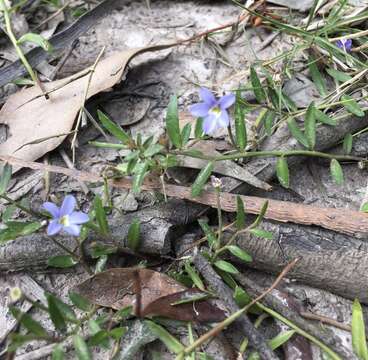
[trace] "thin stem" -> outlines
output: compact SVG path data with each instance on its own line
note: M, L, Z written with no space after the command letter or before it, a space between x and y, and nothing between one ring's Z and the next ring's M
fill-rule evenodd
M34 211L23 206L18 203L18 202L3 194L1 196L0 194L0 198L4 199L6 201L15 206L19 209L32 216L38 218L40 218L40 215L35 212Z
M222 221L222 215L220 197L220 191L221 193L220 187L216 187L215 189L216 193L217 209L218 219L218 238L216 246L217 249L219 247L221 243L222 233L223 222Z
M5 24L6 32L16 51L19 58L23 64L30 76L34 83L38 85L44 94L44 91L40 82L37 77L36 73L33 70L27 59L23 53L14 34L12 29L10 17L9 12L4 0L0 0L1 11L2 10L3 11Z

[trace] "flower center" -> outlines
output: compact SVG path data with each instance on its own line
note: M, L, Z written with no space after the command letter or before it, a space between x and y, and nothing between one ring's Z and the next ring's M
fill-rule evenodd
M215 106L211 108L209 112L217 117L219 117L221 115L221 111L220 107L216 106Z
M70 222L69 220L69 216L67 215L64 216L59 219L59 223L64 226L69 226Z

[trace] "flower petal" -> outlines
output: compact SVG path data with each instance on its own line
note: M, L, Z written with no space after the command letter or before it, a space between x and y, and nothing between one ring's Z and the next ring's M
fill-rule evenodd
M204 133L209 135L211 134L218 128L217 123L217 118L214 116L210 115L205 118L203 124L203 129Z
M61 231L63 226L57 221L59 220L52 220L51 222L50 220L47 230L47 234L50 236L54 235L60 232Z
M219 127L223 128L227 128L229 125L229 116L227 111L226 110L222 110L220 115L217 120L218 122Z
M60 214L60 210L54 203L50 202L45 202L42 206L45 210L51 214L53 218L59 218Z
M89 216L83 212L76 211L76 212L71 213L69 216L69 223L73 225L76 224L81 224L85 223L89 221Z
M69 215L72 213L76 205L76 201L75 197L71 195L67 195L64 199L60 209L60 216Z
M203 117L207 116L211 106L206 103L199 103L197 104L191 105L189 108L190 113L195 117Z
M80 235L81 227L80 225L72 224L68 226L64 226L63 229L64 231L73 236L78 236Z
M199 91L200 96L203 101L211 107L215 105L216 103L216 99L212 92L206 88L201 88Z
M226 109L233 105L235 102L235 95L232 93L225 95L220 98L219 103L221 109Z

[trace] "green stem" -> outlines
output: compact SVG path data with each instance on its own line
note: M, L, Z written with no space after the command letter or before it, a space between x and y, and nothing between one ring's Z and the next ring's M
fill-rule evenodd
M28 72L35 84L37 84L41 87L38 79L35 72L33 70L27 59L23 53L14 34L12 29L10 17L9 12L4 0L0 0L0 5L4 15L5 26L7 34L15 49L19 58Z

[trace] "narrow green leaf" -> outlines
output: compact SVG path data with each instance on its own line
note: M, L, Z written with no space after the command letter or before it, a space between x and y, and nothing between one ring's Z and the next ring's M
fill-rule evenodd
M163 150L164 147L161 145L157 143L156 144L152 144L148 146L146 150L144 152L144 157L151 157L159 153Z
M336 70L332 68L327 68L326 71L329 75L338 81L343 83L352 79L353 78L349 75L343 72Z
M109 335L116 340L118 340L127 332L128 328L126 327L117 327L111 330L110 329Z
M108 258L108 256L107 255L103 255L99 257L96 263L94 271L95 274L102 272L105 269Z
M134 219L129 228L128 233L127 240L128 238L128 247L134 251L137 251L139 247L140 243L140 220L138 219Z
M68 255L58 255L60 256L56 256L49 258L47 262L48 266L59 268L68 268L73 266L77 264L78 263L72 256Z
M4 243L9 240L12 240L20 236L23 236L31 234L35 232L41 228L42 226L43 225L39 222L24 222L12 221L8 221L6 224L7 228L3 229L0 230L0 244Z
M353 137L350 133L346 135L343 141L343 149L345 154L350 154L352 150L353 142Z
M308 64L310 73L314 84L315 84L318 91L323 98L327 93L326 86L326 85L324 80L318 68L315 58L310 56Z
M81 295L73 291L68 294L70 299L75 306L79 309L84 311L87 312L91 311L92 305L88 299Z
M198 222L204 233L207 238L208 243L211 248L215 246L217 242L217 239L214 232L213 231L205 221L201 219L199 219Z
M251 234L255 235L255 236L267 239L273 239L273 235L272 232L267 231L262 229L257 228L253 228L249 230Z
M271 136L272 134L272 129L276 115L276 113L275 112L271 110L267 110L267 111L264 117L264 125L267 136Z
M366 340L365 329L364 318L362 308L358 299L353 302L352 311L352 324L351 322L352 330L352 343L353 349L356 355L362 360L368 360L368 352Z
M244 204L242 199L238 194L237 197L237 205L236 224L236 228L239 230L243 229L245 226L245 215Z
M133 311L133 307L134 306L130 305L118 310L114 315L114 319L115 317L118 321L122 321L125 320L131 316Z
M237 285L235 288L233 296L238 306L242 308L243 307L249 304L252 300L251 296L243 289Z
M336 159L332 159L330 163L330 171L333 178L336 184L341 185L344 181L343 171L340 164Z
M248 253L237 246L233 245L229 245L228 247L227 245L227 249L235 256L246 262L251 262L252 260L252 258Z
M305 136L307 140L310 150L314 149L316 141L316 125L315 110L314 112L315 107L313 101L308 107L306 113L304 125L305 127Z
M66 323L62 313L61 312L58 307L55 300L55 297L50 294L46 294L46 297L48 305L48 309L51 321L52 321L54 325L57 330L64 331L66 328Z
M314 111L316 119L317 120L322 123L325 124L333 126L336 126L337 124L336 119L332 117L329 116L323 112L316 108L315 107Z
M12 167L9 163L5 163L4 167L3 165L2 173L0 179L0 195L3 195L6 191L10 181L12 173Z
M201 279L198 274L192 266L191 266L189 261L188 261L186 262L185 263L185 269L188 274L196 287L204 291L205 289L205 287Z
M236 142L237 146L241 151L244 150L247 144L247 134L245 120L245 114L244 109L241 103L241 98L239 89L236 94L235 111L235 134Z
M92 360L92 358L90 352L86 343L82 336L78 335L74 335L72 339L73 341L73 343L78 360Z
M364 212L368 212L368 202L366 202L361 206L360 211Z
M29 42L41 47L46 51L48 52L52 51L52 47L50 43L42 36L36 33L29 33L23 34L17 41L18 44L22 44L26 42Z
M71 307L55 296L51 294L47 294L47 301L50 298L53 303L57 308L62 316L66 321L74 323L78 322L77 318L75 314L75 313Z
M143 162L136 165L134 170L135 174L133 178L133 180L132 189L134 193L139 193L145 177L147 173L149 166L148 160Z
M102 124L110 133L110 134L114 136L124 144L128 144L130 141L130 136L119 126L114 122L107 117L104 113L99 110L97 112L99 120L100 120Z
M184 146L188 143L191 133L192 128L190 123L187 123L183 128L181 133L182 145L183 146Z
M63 348L61 344L56 344L58 345L55 345L52 352L52 356L51 359L54 360L64 360L64 352Z
M40 337L44 337L48 336L47 332L39 322L33 319L31 315L28 314L21 311L15 307L11 306L10 309L14 317L31 333L35 335Z
M195 134L195 138L198 139L202 137L204 133L203 130L203 118L198 118L196 121L194 133Z
M293 137L300 143L305 147L308 148L309 146L309 145L308 141L303 133L298 126L296 122L293 118L290 118L287 122L288 127Z
M226 261L222 260L217 260L214 264L215 266L221 270L222 270L231 274L238 274L239 272L232 264Z
M250 70L250 78L254 94L255 94L256 100L260 103L264 102L266 99L266 95L259 78L257 74L257 73L253 67L251 67Z
M88 346L99 346L99 345L103 347L107 346L108 344L109 333L105 330L100 330L94 334L93 335L93 336L89 338L88 342Z
M210 162L201 170L192 186L191 196L195 197L200 195L204 186L209 178L214 168L214 162Z
M106 236L110 233L106 215L105 210L102 204L102 201L99 195L96 195L94 201L94 208L96 216L96 220L100 231L102 235Z
M289 170L287 161L285 157L283 156L282 156L277 159L276 168L276 174L279 181L282 186L286 188L289 188Z
M175 95L171 96L166 115L166 127L169 138L174 146L179 149L182 147L182 142L180 129L179 124L178 107L177 102L177 98Z
M261 222L266 213L268 206L268 201L265 201L258 216L251 226L252 228L256 228Z
M161 326L157 324L152 321L146 320L145 322L149 328L151 332L159 338L172 353L178 354L184 350L184 346L172 335L164 328Z
M346 108L347 111L359 117L363 117L365 113L364 112L361 108L359 104L355 101L355 99L348 95L342 95L341 97L341 101L343 101L342 105Z

